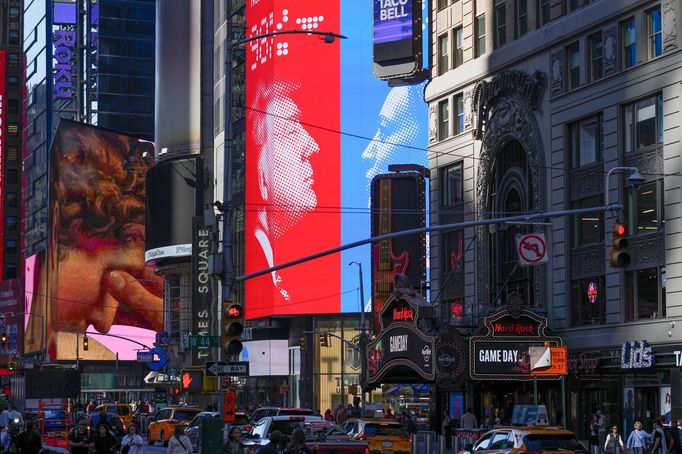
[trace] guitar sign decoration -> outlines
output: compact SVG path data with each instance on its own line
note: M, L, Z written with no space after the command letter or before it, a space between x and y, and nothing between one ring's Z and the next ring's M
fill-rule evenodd
M426 224L426 184L423 172L406 170L395 173L377 175L373 179L371 185L371 232L374 237L402 231L423 228ZM426 234L418 234L378 241L372 244L372 328L376 334L380 329L379 320L382 309L395 287L396 276L402 275L406 276L410 288L417 290L423 288L426 278Z

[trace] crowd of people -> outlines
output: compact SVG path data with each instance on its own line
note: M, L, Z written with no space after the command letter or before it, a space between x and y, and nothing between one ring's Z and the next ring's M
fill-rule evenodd
M663 416L651 421L652 432L645 431L641 421L636 421L633 426L629 435L625 437L620 433L617 425L612 425L609 431L606 422L606 418L601 411L597 411L592 417L590 424L590 437L591 453L596 454L602 453L609 454L623 454L626 450L635 454L682 454L682 419L672 420L669 426L665 425Z

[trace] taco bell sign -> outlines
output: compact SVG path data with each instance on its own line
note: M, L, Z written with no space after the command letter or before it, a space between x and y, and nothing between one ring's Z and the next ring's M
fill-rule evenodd
M54 65L54 95L58 98L72 98L74 84L72 71L76 41L76 31L67 29L61 29L54 32L53 44L54 48L53 55L56 62Z

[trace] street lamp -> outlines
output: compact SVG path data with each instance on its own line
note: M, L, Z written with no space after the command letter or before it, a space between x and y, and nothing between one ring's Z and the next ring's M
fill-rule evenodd
M364 287L363 282L362 267L361 262L353 261L349 263L349 267L354 264L358 266L359 277L360 299L360 311L361 329L360 340L361 338L360 346L361 344L360 355L366 356L366 351L363 347L364 347L364 342L366 339L366 325L365 310ZM361 405L364 412L366 400L365 391L365 387L361 385ZM361 383L364 383L364 376L363 379ZM363 358L363 364L365 361Z
M615 172L623 172L628 171L632 173L627 177L627 181L632 184L633 188L636 190L647 180L642 176L637 167L621 166L610 168L605 177L605 206L609 206L609 194L610 190L609 185L609 177Z

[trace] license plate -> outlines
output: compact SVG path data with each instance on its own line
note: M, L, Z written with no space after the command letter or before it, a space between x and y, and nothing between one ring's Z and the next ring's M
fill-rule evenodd
M392 442L390 441L383 441L382 443L382 447L392 447Z

